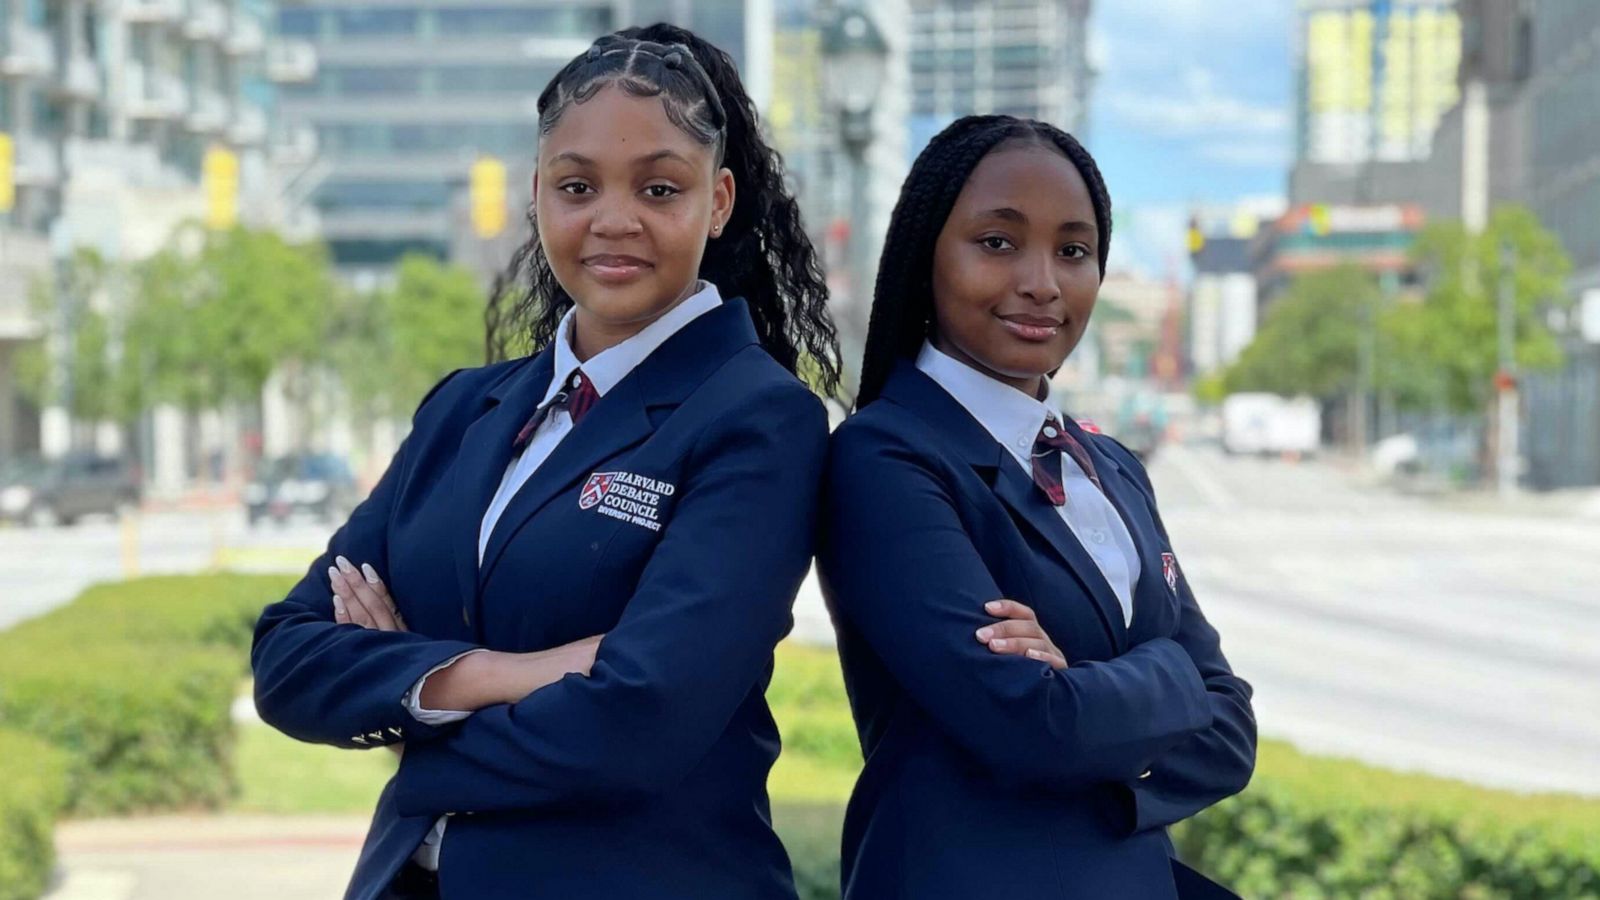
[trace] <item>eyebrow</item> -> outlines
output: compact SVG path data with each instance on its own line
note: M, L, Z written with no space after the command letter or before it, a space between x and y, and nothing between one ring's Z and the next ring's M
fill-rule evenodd
M657 162L671 160L687 165L693 164L681 154L670 149L662 149L637 157L632 161L634 165L647 165ZM567 161L582 166L592 166L596 165L594 160L573 151L565 151L554 156L551 160L552 164Z
M977 218L994 218L1019 224L1027 223L1027 217L1017 209L1010 207L1001 207L982 211ZM1091 223L1075 220L1062 223L1059 227L1060 231L1097 233L1097 228Z

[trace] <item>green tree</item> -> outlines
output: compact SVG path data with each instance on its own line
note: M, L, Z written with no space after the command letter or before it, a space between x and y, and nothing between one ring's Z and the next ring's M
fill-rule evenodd
M124 272L93 249L80 248L62 264L57 278L36 280L30 291L35 318L46 325L43 339L24 346L19 354L16 367L21 394L37 404L65 404L70 415L81 424L108 421L127 426L140 412L137 384L127 381L124 365L128 347L124 316L115 290Z
M192 226L180 230L163 250L136 266L129 331L137 348L132 364L149 386L149 398L195 411L229 401L255 404L268 377L282 364L315 362L326 356L323 340L335 290L325 249L319 244L293 245L271 232L241 228L210 234Z
M1272 306L1256 336L1224 374L1227 392L1263 391L1288 396L1304 394L1327 400L1355 389L1364 324L1376 308L1380 293L1374 277L1350 264L1332 269L1306 274L1294 280L1284 297Z
M336 359L339 372L352 396L365 400L370 415L407 416L427 391L454 369L483 364L485 349L485 292L471 273L461 267L445 265L428 256L414 253L401 260L393 285L365 297L353 297L339 316Z
M1425 229L1413 250L1413 259L1427 281L1426 296L1421 304L1396 308L1386 317L1385 330L1394 347L1388 375L1409 370L1417 377L1400 378L1402 395L1425 395L1459 414L1484 410L1492 395L1492 379L1499 366L1498 313L1502 277L1508 277L1513 298L1516 364L1523 370L1559 368L1564 358L1559 342L1546 323L1548 310L1569 306L1572 300L1565 287L1572 265L1559 240L1527 208L1512 206L1496 210L1484 232L1474 235L1457 222L1438 223Z

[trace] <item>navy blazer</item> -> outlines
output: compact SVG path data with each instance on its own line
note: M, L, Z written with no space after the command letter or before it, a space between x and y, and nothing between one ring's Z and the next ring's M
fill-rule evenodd
M906 360L893 372L880 398L839 427L832 441L818 561L866 763L848 807L843 838L843 884L853 900L1012 898L1166 898L1198 895L1178 890L1165 827L1243 789L1253 770L1256 736L1248 684L1233 674L1174 559L1170 588L1162 555L1172 553L1145 471L1116 441L1066 425L1091 455L1109 498L1128 527L1141 559L1130 627L1108 582L1024 469L952 396ZM993 621L983 604L1008 597L1031 607L1070 665L1059 672L1039 660L993 654L973 633ZM1185 868L1176 876L1182 884L1200 877Z
M252 652L257 704L263 719L298 739L350 748L405 741L399 770L383 791L346 898L377 898L441 814L454 813L440 849L442 898L794 898L790 863L771 827L765 780L779 749L779 736L764 698L775 645L790 628L792 603L809 564L828 429L822 403L760 347L745 303L729 299L668 339L600 400L519 491L497 524L479 566L479 524L510 459L513 439L543 396L552 375L552 352L454 374L428 395L387 473L285 600L265 608ZM516 703L487 707L458 723L433 728L415 720L401 704L408 688L434 666L474 646L518 653L546 649L605 632L590 676L570 675ZM334 622L326 567L335 554L373 564L392 592L410 632L382 632Z

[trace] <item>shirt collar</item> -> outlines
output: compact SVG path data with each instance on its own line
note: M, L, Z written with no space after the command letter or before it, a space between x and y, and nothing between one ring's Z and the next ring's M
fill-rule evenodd
M938 350L925 340L914 365L945 390L997 441L1022 463L1027 464L1041 427L1048 416L1060 417L1048 404L978 371Z
M602 397L609 392L657 348L690 322L720 305L722 301L716 285L702 280L697 291L634 335L581 363L582 371ZM580 364L571 345L571 334L576 308L572 308L560 321L554 346L553 374L543 402L547 404L565 384Z

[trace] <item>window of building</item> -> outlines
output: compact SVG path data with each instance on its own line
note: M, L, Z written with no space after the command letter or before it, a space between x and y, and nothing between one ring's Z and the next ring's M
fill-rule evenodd
M416 35L418 28L418 11L414 9L396 8L389 9L373 8L354 8L333 12L336 35L343 37L368 37Z

